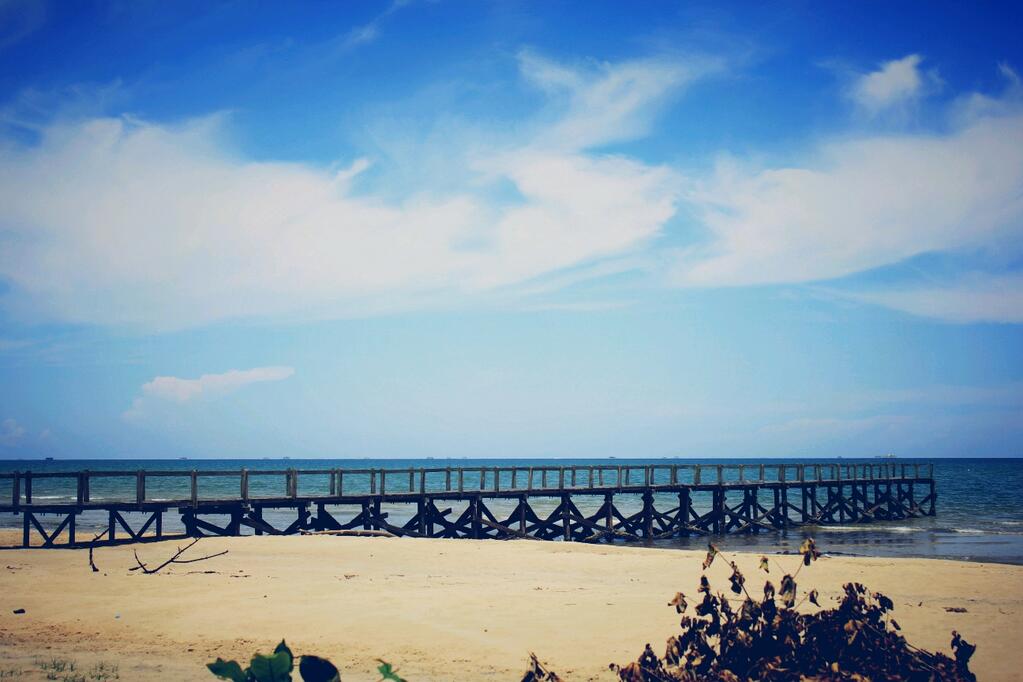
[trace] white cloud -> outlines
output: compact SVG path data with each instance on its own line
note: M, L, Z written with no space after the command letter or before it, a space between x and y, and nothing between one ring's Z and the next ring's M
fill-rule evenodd
M373 42L379 38L382 26L387 19L397 11L410 4L411 0L393 0L387 8L366 24L355 26L339 40L339 46L342 51L348 51Z
M596 300L590 301L549 302L545 303L524 305L520 309L525 312L600 312L625 308L631 305L629 301L604 301Z
M671 171L662 167L652 167L617 157L594 158L580 154L552 154L532 150L497 158L492 165L512 181L526 200L524 204L508 208L498 216L492 234L491 250L486 267L474 272L470 281L477 287L493 287L526 279L604 257L627 253L646 244L674 213L677 179Z
M974 274L954 281L928 285L900 286L874 291L854 291L840 294L858 301L880 305L919 316L939 319L956 323L993 322L1023 324L1023 272L1004 275L982 275Z
M705 241L680 251L669 278L681 286L736 286L807 283L838 279L929 253L999 253L1002 260L1018 255L1023 229L1023 96L1015 71L1003 64L998 66L1007 86L999 96L972 93L958 98L948 107L945 127L940 133L901 133L846 135L818 143L790 166L766 167L734 158L723 158L710 175L692 180L686 202L708 235ZM964 272L933 277L925 284L890 283L868 287L854 282L826 289L834 295L953 322L1023 322L1023 276L1018 273ZM918 60L902 61L902 67L918 65ZM892 86L891 93L913 91Z
M373 42L379 36L379 29L376 23L372 23L355 27L347 34L342 42L344 48L350 49Z
M145 395L181 402L185 402L203 395L226 393L253 383L282 380L290 377L295 373L292 367L275 367L271 366L242 370L232 370L219 374L205 374L196 379L185 379L169 376L159 376L142 386L142 390Z
M11 285L5 296L7 307L27 317L160 330L198 325L228 318L287 318L336 317L452 304L489 297L505 304L603 273L670 261L669 282L684 286L726 286L818 282L850 275L929 252L1000 248L1023 237L1023 107L1016 73L1002 65L1008 88L999 98L976 94L955 101L943 132L846 135L814 145L791 165L768 167L737 159L724 159L705 177L594 150L648 133L656 110L688 83L721 67L714 61L655 59L567 66L523 51L518 58L522 76L547 95L538 117L491 137L479 135L450 161L457 190L428 192L418 185L367 189L370 158L355 159L339 172L306 164L246 161L224 144L225 119L218 115L167 126L126 118L65 119L40 125L38 145L7 144L0 158L0 279ZM841 294L944 319L1019 321L1018 298L979 277L927 289L890 289ZM878 106L904 101L927 91L918 55L886 64L859 84ZM652 248L682 201L708 236L673 259ZM393 161L412 165L432 150L417 150Z
M682 68L651 60L581 72L560 113L528 137L475 153L468 169L478 180L451 194L408 192L399 202L352 192L351 185L370 160L360 159L339 174L297 163L249 162L231 153L222 142L223 117L209 117L171 126L123 118L99 118L46 125L37 146L11 146L0 160L0 272L13 286L7 305L21 312L72 322L128 325L158 330L195 325L230 317L340 316L449 301L524 282L530 278L632 252L647 244L673 214L680 188L671 170L624 158L582 152L583 147L642 133L649 107L685 82ZM494 185L513 184L519 200L494 200ZM543 143L552 135L563 139L556 149Z
M858 77L854 82L849 93L851 98L866 112L873 115L905 105L921 97L940 85L940 79L936 72L921 72L920 67L923 58L917 54L910 54L903 58L882 63L878 70Z
M722 161L712 176L695 186L688 200L711 235L710 243L685 253L675 281L687 285L745 285L806 282L831 279L898 262L921 253L993 246L1023 234L1023 115L1018 105L1002 115L982 115L969 118L947 133L861 136L824 143L811 151L801 165L762 169L737 161Z
M8 447L12 447L18 444L23 438L26 432L24 428L13 418L7 418L0 422L0 446Z
M130 408L122 415L127 419L135 419L145 414L152 403L161 401L176 403L184 403L199 399L220 396L237 390L255 383L282 381L294 375L294 368L283 366L270 366L241 370L232 370L218 374L206 374L194 379L186 379L170 376L158 376L142 385L141 390L142 395L136 398Z
M645 59L613 64L602 63L589 65L587 69L574 69L524 50L519 56L520 69L526 79L552 96L552 108L558 112L558 120L537 139L536 144L546 149L582 149L635 138L647 133L668 92L676 92L682 87L721 68L720 62L704 59L691 59L684 62L667 59Z

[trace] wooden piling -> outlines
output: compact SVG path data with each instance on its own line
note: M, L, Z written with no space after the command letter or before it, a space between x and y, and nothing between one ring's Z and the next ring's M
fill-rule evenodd
M0 477L11 481L11 497L0 505L0 513L22 513L22 541L47 547L76 542L76 515L90 509L106 514L105 541L120 540L119 525L129 540L140 540L152 526L161 538L164 512L176 508L188 535L239 535L243 526L258 534L286 534L307 531L369 531L417 537L521 538L600 541L652 539L740 532L753 533L805 524L862 523L936 514L937 497L931 464L823 464L771 465L742 463L733 465L601 465L540 467L540 481L534 486L534 467L521 467L528 480L521 482L518 467L350 469L264 471L133 471L13 472ZM146 478L155 475L188 478L187 498L170 501L149 500ZM33 494L37 479L60 477L73 480L74 492L66 501L41 503ZM135 479L119 498L91 502L89 489L91 477ZM238 475L238 498L213 494L205 498L199 486L200 477ZM284 475L284 490L268 497L251 498L251 475ZM294 512L294 521L275 528L263 515L263 507ZM458 517L436 506L437 499L465 501L465 511ZM588 496L603 496L603 504L593 513L583 513L577 503ZM532 506L534 498L559 498L555 511L543 513ZM678 505L669 512L656 508L662 492L678 498ZM710 496L710 510L697 512L693 504L693 492ZM400 523L389 519L381 504L410 511ZM444 472L444 489L429 490L428 475ZM334 517L326 505L359 509L358 514ZM633 500L638 493L643 504L638 511L620 506L619 499ZM149 515L138 529L125 510ZM505 518L498 516L500 499L515 504ZM53 513L59 516L55 529L48 529L42 520ZM354 477L355 485L344 486L345 471ZM300 497L299 479L308 481ZM707 467L712 467L716 476L704 476ZM229 517L225 525L216 518Z

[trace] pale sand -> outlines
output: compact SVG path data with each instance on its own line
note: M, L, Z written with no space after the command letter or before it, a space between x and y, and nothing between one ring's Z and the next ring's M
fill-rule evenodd
M666 604L678 589L695 596L703 554L674 550L520 541L515 542L295 536L203 539L186 557L230 549L225 556L148 575L127 571L135 564L130 545L97 549L98 574L89 571L86 550L13 550L0 553L0 670L23 669L22 680L45 679L34 658L69 657L83 670L99 661L119 661L121 679L213 680L202 665L218 655L246 659L255 649L269 651L283 635L295 651L330 656L342 669L342 680L373 680L376 657L395 663L411 682L426 680L518 680L531 650L570 680L613 679L606 664L634 660L648 641L660 653L667 637L677 631L678 617ZM858 581L893 598L896 618L913 644L947 652L952 628L979 645L973 667L981 680L1023 679L1023 648L1018 633L1023 617L1023 567L935 560L826 557L798 575L799 590L819 589L826 607L845 581ZM175 541L135 546L146 562L170 557ZM759 591L763 574L757 572L757 554L735 555L750 584ZM727 590L728 567L718 561L707 574L719 589ZM798 557L779 556L781 565L795 567ZM948 612L945 607L962 607L967 613Z

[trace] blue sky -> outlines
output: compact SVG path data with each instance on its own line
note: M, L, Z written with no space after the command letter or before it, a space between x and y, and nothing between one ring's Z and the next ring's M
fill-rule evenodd
M425 1L337 3L60 2L0 0L0 457L832 456L1023 456L1023 56L1020 5L941 3L558 3Z

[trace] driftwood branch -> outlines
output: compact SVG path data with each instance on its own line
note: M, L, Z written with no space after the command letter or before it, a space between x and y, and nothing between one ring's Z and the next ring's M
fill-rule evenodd
M345 529L312 531L300 529L299 533L303 535L351 536L364 537L387 537L392 538L397 536L393 533L383 530Z
M193 541L184 547L179 547L173 556L155 568L150 568L138 558L137 550L133 550L134 556L138 565L129 569L130 571L141 570L146 574L154 574L171 564L182 564L193 563L210 559L227 554L228 550L192 559L178 559L182 554L196 544L200 538L195 538Z
M94 561L94 548L99 538L106 534L106 530L99 532L92 540L89 545L89 551L88 555L89 559L89 564L93 572L100 572Z

